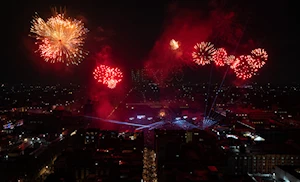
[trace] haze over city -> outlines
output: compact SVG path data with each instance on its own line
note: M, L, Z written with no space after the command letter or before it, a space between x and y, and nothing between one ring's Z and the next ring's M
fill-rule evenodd
M5 10L3 41L4 48L0 69L0 181L41 182L54 182L58 181L83 182L99 181L106 182L169 182L202 181L215 182L219 181L272 182L300 180L300 86L296 50L296 31L291 25L295 18L289 1L236 1L232 0L138 1L50 1L11 1Z

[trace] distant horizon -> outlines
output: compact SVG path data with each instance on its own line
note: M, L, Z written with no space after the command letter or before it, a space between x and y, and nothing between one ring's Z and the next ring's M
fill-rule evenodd
M38 86L52 86L59 85L63 86L72 85L87 86L87 84L81 83L71 82L67 83L51 82L44 83L40 82L18 82L20 83L14 82L1 82L0 80L0 89L2 86L2 84L12 86L18 86L22 85L29 86L27 85ZM253 82L249 82L245 84L242 85L256 85L254 84L261 85L266 85L271 84L269 85L284 86L300 86L300 83L295 82L287 83L275 83L269 82L265 83ZM192 85L197 84L208 84L208 82L178 82L176 83L168 83L166 84L181 85L179 84L183 85L192 84ZM139 86L137 85L149 84L145 82L138 84L134 84L134 82L132 82L132 85ZM218 82L212 82L209 84L214 85L218 85L222 83ZM223 86L228 86L232 85L236 86L240 86L241 85L236 85L232 83L233 84L223 84ZM153 82L148 82L154 84L156 84Z

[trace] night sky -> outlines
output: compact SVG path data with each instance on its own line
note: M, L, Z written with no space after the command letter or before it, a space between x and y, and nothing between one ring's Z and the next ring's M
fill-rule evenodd
M6 30L2 31L4 52L0 62L0 81L12 83L29 82L27 83L46 82L59 83L76 82L80 83L85 82L91 77L91 73L95 65L93 57L103 46L108 45L112 48L112 52L117 61L115 63L123 69L126 74L130 74L131 68L142 68L144 62L155 43L164 32L167 23L170 18L170 9L176 5L177 10L182 9L203 12L204 16L211 11L210 5L212 1L205 0L185 1L112 1L82 1L80 2L72 0L60 1L20 1L12 0L3 9L5 13L3 17ZM289 5L289 1L261 1L257 0L247 1L229 1L223 0L227 2L227 9L245 13L238 16L240 21L244 22L248 21L245 31L245 36L250 37L258 44L257 47L262 47L266 49L269 54L269 60L258 76L252 80L259 82L286 83L299 82L300 76L296 73L299 69L295 52L296 42L296 31L291 26L295 16L292 15ZM85 48L90 51L90 55L78 66L71 66L67 68L63 65L59 64L54 65L45 62L35 53L32 45L33 39L28 36L32 18L35 12L38 12L41 17L45 19L51 16L51 7L67 7L67 15L84 21L85 25L90 31L86 40ZM208 77L207 71L199 72L199 77ZM100 41L101 36L106 38ZM210 69L207 67L201 69Z

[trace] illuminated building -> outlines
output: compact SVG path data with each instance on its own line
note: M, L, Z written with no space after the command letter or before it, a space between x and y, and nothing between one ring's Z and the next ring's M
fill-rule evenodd
M228 160L228 174L235 175L241 175L249 173L261 173L265 174L274 172L275 166L280 165L300 165L300 153L297 149L290 145L282 144L258 144L252 146L246 147L244 152L241 151L243 147L239 147L239 152L232 155Z
M99 141L100 130L98 129L88 129L85 131L85 135L84 139L85 137L84 144L86 145L90 145L92 147L96 147L97 149Z
M72 149L63 153L57 161L55 167L56 171L61 172L65 171L70 173L75 177L77 181L87 181L91 180L98 181L123 181L140 182L142 178L143 168L143 156L144 142L143 133L120 132L106 130L92 129L88 129L81 134L85 137L84 141L85 146L76 150Z
M145 148L143 152L143 181L148 182L156 182L158 181L157 178L156 156L156 153L152 150Z

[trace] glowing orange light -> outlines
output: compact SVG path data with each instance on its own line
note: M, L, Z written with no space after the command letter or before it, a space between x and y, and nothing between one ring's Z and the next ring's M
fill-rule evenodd
M179 47L179 42L173 39L170 41L170 46L172 50L177 50Z
M75 19L66 18L63 14L58 14L52 17L45 21L37 15L36 15L32 21L32 25L30 31L38 42L35 43L39 45L39 49L37 50L45 61L53 63L58 62L65 62L67 65L72 64L78 65L84 58L84 56L88 53L83 50L83 45L85 36L88 31L84 26L82 22Z
M162 109L159 113L160 118L161 117L165 117L166 115L165 111L163 110Z

